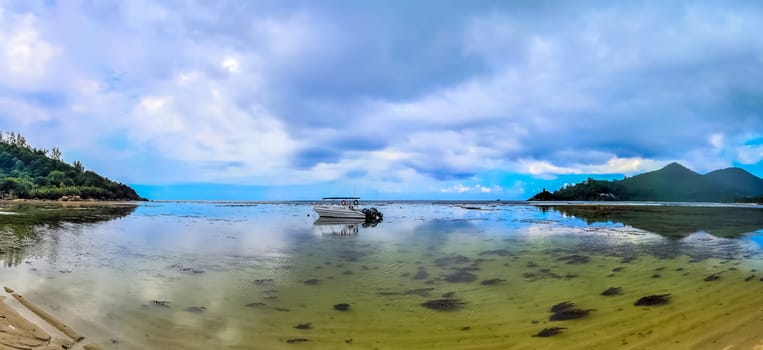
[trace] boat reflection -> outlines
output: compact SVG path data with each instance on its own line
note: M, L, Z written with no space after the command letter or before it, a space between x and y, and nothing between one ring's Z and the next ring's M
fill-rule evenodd
M352 236L358 234L360 226L364 223L364 219L342 218L325 218L321 217L312 224L315 232L321 235Z

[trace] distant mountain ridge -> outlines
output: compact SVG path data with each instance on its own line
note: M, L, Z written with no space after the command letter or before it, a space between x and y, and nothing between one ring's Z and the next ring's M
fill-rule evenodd
M674 162L658 170L649 172L621 180L607 181L589 179L581 183L565 187L553 192L543 191L530 198L531 201L550 201L559 200L588 201L614 200L623 201L673 201L696 202L700 201L715 202L763 202L763 179L756 176L740 168L730 168L715 170L703 175L693 171L678 163Z

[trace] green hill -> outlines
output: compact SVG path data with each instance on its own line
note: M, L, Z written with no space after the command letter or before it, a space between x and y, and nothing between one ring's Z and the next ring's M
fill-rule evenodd
M71 165L62 161L60 151L56 148L50 151L29 146L23 136L13 133L4 134L0 133L0 198L51 199L86 199L109 200L144 200L133 189L126 185L112 181L92 171L86 170L80 162L76 161Z
M705 175L706 178L733 193L734 197L742 198L747 196L758 197L763 197L763 179L759 178L740 168L727 168L725 169L715 170Z
M531 201L544 200L598 201L603 200L634 201L674 201L695 202L699 201L718 202L749 202L760 201L763 197L763 180L740 168L730 168L713 171L704 175L699 174L677 163L672 163L661 169L645 173L622 180L608 181L595 180L590 178L582 183L565 187L554 192L543 191L530 198Z

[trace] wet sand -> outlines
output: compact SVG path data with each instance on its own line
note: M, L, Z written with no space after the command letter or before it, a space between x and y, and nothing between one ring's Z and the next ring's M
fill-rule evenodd
M57 318L28 300L12 289L4 286L4 291L10 295L18 303L11 303L7 295L0 295L0 349L44 350L63 349L85 349L94 350L101 349L97 345L81 342L85 338Z

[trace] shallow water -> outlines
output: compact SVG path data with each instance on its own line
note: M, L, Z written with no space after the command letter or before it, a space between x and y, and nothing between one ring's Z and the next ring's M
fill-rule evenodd
M763 342L759 331L763 325L763 207L569 206L540 207L523 204L469 203L470 210L453 203L371 203L385 213L385 222L373 227L315 222L316 217L308 203L151 203L130 207L1 207L2 211L19 213L0 216L0 231L2 235L0 281L48 309L103 348L124 349L166 348L201 349L345 348L416 349L703 348L751 348ZM589 313L580 319L550 322L551 306L568 300ZM671 294L667 305L634 306L638 298L655 294ZM553 327L567 328L552 337L532 337L541 330ZM449 310L433 310L422 305L430 300L444 300L434 303ZM621 294L602 297L603 290L620 286Z

